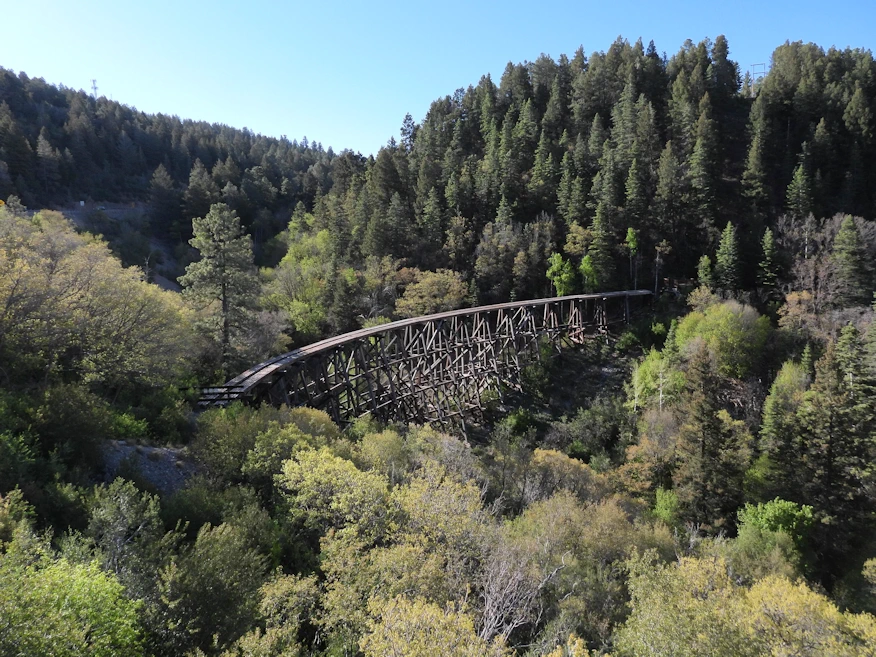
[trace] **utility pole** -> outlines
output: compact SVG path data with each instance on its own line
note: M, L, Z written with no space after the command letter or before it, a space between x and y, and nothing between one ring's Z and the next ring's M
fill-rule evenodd
M92 84L93 96L96 101L97 96L98 88L96 83L96 79L92 79Z

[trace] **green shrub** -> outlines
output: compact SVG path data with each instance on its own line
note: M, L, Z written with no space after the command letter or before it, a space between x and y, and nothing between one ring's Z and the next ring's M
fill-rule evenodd
M761 315L753 308L735 301L726 301L719 304L712 305L704 310L690 313L679 322L675 339L678 350L682 352L697 339L702 339L716 356L719 369L722 374L743 379L756 369L771 331L769 319Z

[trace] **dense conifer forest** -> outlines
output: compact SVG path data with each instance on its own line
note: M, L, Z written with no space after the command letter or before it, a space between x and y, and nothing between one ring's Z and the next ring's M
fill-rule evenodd
M620 37L605 50L508 65L497 84L490 76L435 101L420 124L405 116L399 135L373 156L138 110L0 68L0 349L0 655L428 656L876 655L876 325L876 65L871 52L788 42L776 49L765 77L742 76L722 36L685 45L671 57ZM414 426L381 426L365 416L343 432L320 410L235 406L195 413L197 387L224 381L254 362L324 337L396 319L487 303L634 287L655 292L651 311L625 330L526 368L523 393L499 389L483 423L465 434Z

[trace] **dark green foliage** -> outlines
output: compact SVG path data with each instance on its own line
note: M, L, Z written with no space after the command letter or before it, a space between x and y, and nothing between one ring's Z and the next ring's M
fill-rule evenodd
M186 547L177 559L159 572L162 602L173 621L169 625L164 645L178 653L194 648L209 649L214 643L214 637L220 647L226 645L246 632L256 622L259 598L257 592L267 577L267 559L254 550L241 530L227 523L214 527L208 524L200 529L194 544Z
M831 259L836 269L835 275L837 288L835 294L835 302L837 306L865 305L871 301L873 293L872 276L867 255L854 219L850 216L846 216L834 240Z
M687 373L687 395L682 404L685 421L677 438L676 450L678 462L673 477L673 484L679 500L679 517L688 521L703 523L715 528L732 526L736 510L741 502L743 473L746 465L746 446L744 433L721 407L718 398L721 382L708 349L703 345L692 356Z
M251 240L241 230L239 219L234 211L224 204L218 203L209 208L209 212L203 217L196 217L193 221L194 236L189 242L199 251L200 259L187 267L186 274L179 279L187 296L207 310L203 324L208 336L221 346L221 369L226 379L230 378L233 358L232 343L241 334L248 322L248 312L254 307L254 298L258 290L258 281L253 262Z

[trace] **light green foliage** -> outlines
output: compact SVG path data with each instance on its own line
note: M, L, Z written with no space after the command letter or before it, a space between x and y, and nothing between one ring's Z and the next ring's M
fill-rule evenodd
M412 462L411 446L400 434L392 430L386 430L381 432L372 432L365 435L357 446L354 456L355 462L367 469L374 470L383 475L393 484L397 483L403 479L411 468Z
M670 527L678 525L678 496L672 489L667 490L659 486L655 492L655 503L653 511L655 517L656 517Z
M501 642L488 643L476 636L473 619L464 611L450 606L443 609L439 606L420 599L410 600L402 595L388 600L376 598L368 606L375 620L369 622L368 631L359 644L366 657L432 657L437 654L453 657L506 657L509 653Z
M460 594L446 573L444 560L441 555L427 550L424 546L401 543L366 550L361 543L347 541L344 537L337 536L323 539L321 547L322 570L326 575L325 592L322 601L325 611L319 622L332 635L335 642L348 643L364 633L369 616L368 600L376 595L388 597L402 594L413 595L438 604L442 604L458 599Z
M750 374L758 364L771 331L769 319L758 314L754 308L734 301L728 301L708 307L704 312L693 312L684 317L679 323L675 341L679 351L683 352L695 343L696 339L701 339L715 355L720 372L726 375L742 378Z
M16 488L4 494L0 494L0 554L6 551L6 545L12 541L16 530L22 522L30 519L33 515L33 508L26 502L20 489Z
M583 257L579 266L579 272L583 280L585 293L591 293L597 290L599 280L598 275L594 267L592 255L588 254Z
M10 553L0 555L0 653L7 655L51 655L59 657L78 657L83 654L98 657L132 657L143 654L142 632L138 620L141 604L125 599L123 586L110 574L102 572L96 563L85 565L72 564L63 559L54 560L47 554L32 553L20 542ZM18 552L23 547L25 554Z
M583 503L568 491L560 491L552 497L532 504L521 516L506 525L492 545L491 555L505 555L492 561L486 575L492 577L494 588L506 583L503 596L494 595L494 611L503 607L497 602L518 599L516 604L506 604L504 623L525 617L526 593L535 594L534 602L559 611L552 629L546 628L546 633L559 632L555 639L547 641L547 647L555 646L557 640L573 631L597 644L607 642L625 615L624 607L628 599L621 562L636 550L656 549L666 559L673 558L674 544L670 531L662 524L653 525L635 519L629 498L612 497L593 504Z
M86 235L77 234L68 220L56 212L44 211L29 218L14 215L0 207L0 335L0 353L10 374L20 367L23 375L33 368L42 373L71 372L90 382L122 387L134 384L165 385L174 381L184 363L191 343L190 318L177 296L145 282L140 268L124 268L103 242Z
M565 296L570 294L574 291L575 275L571 262L567 261L558 253L553 253L548 260L549 266L546 275L553 285L557 296Z
M318 449L328 446L329 440L335 439L340 435L337 426L333 424L325 412L303 407L284 410L282 422L271 421L268 427L258 433L255 438L252 449L246 455L241 471L254 485L267 491L272 488L274 476L281 472L283 463L299 450L306 449Z
M617 655L633 657L700 657L713 655L723 657L805 655L867 656L875 654L876 618L866 614L843 613L822 594L814 592L803 581L796 584L785 578L772 575L759 580L749 588L738 584L729 576L727 564L722 558L699 559L683 557L678 564L652 565L646 557L629 561L632 611L628 621L618 634Z
M403 317L412 317L454 310L464 305L468 292L467 287L458 274L449 270L442 269L432 272L421 272L416 281L407 286L402 296L396 304L396 312Z
M739 528L737 536L733 539L718 538L705 540L696 552L704 558L720 558L725 559L733 576L750 584L765 577L773 575L796 579L802 576L805 564L803 556L791 537L783 531L773 531L753 525L745 525Z
M328 448L317 450L302 450L284 463L282 471L275 479L288 501L292 519L302 524L305 528L317 531L321 536L331 528L340 529L349 527L364 537L378 538L385 530L388 511L387 507L388 481L382 476L373 472L361 472L351 461L335 456Z
M289 429L290 440L283 441L282 431L288 425L297 426L293 418L301 416L302 411L287 408L276 408L266 405L256 408L237 403L225 408L207 410L198 417L198 429L192 448L194 453L212 473L227 481L235 482L241 480L242 470L251 450L255 448L259 436L263 433L263 451L252 456L259 460L261 454L267 454L274 441L291 447L295 433L294 429ZM310 420L302 420L306 428ZM328 429L330 435L337 435Z
M807 538L814 521L811 507L776 498L769 502L755 505L747 504L740 510L738 515L740 524L744 527L749 526L755 526L764 530L775 531L783 531L789 535L798 547L802 547Z
M314 614L319 598L319 591L315 577L286 576L279 573L261 587L259 594L261 598L258 609L264 628L258 627L238 639L229 650L222 653L223 657L298 657L306 653L299 640L299 631L306 620Z
M660 409L671 404L678 399L684 387L685 380L683 372L676 368L662 352L652 348L642 361L634 365L628 391L628 404L635 410L653 405Z
M545 657L590 657L597 654L589 651L585 642L581 638L574 635L570 635L567 641L563 644L557 646L555 650L547 653Z
M312 223L313 217L306 214L301 224L294 221L290 224L288 250L281 262L270 274L270 279L266 285L264 301L266 306L286 313L297 336L304 340L314 340L322 334L327 312L327 285L333 274L331 266L332 237L327 229L313 232L308 229L308 220Z
M608 487L604 476L600 475L585 463L555 450L536 448L528 464L525 481L521 495L523 502L527 506L536 501L546 499L561 491L568 491L583 501L595 501L605 497Z
M398 539L408 543L423 545L427 550L439 552L446 557L467 565L476 556L487 524L488 514L482 507L480 491L473 481L461 482L437 464L427 464L423 471L408 483L394 490L391 497L392 503L401 513L395 532Z

